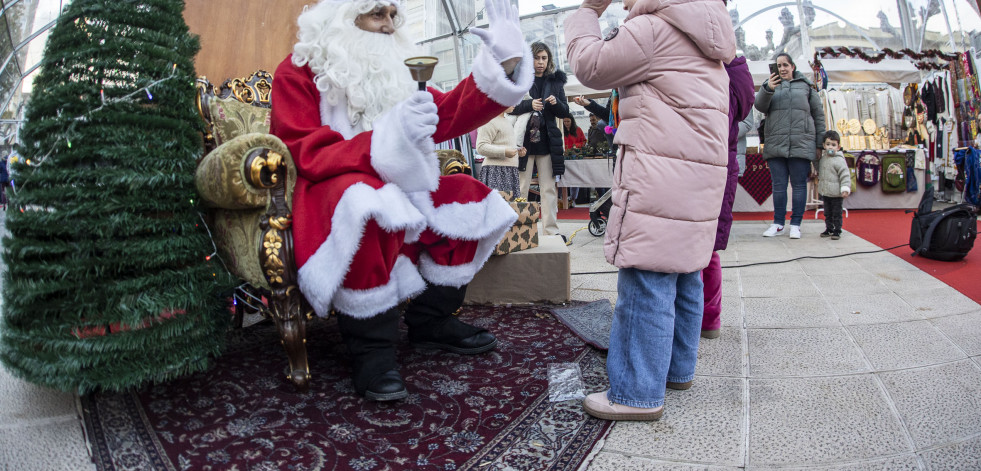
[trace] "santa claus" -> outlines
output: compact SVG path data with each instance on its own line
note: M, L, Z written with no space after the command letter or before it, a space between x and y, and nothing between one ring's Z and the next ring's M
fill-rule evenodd
M399 373L395 352L401 301L411 298L404 312L410 343L462 354L476 354L493 350L498 342L490 332L461 322L453 314L462 304L467 286L517 216L500 195L467 175L440 176L434 143L448 140L475 129L519 101L532 84L533 70L528 47L524 44L516 9L505 0L487 0L488 29L471 31L485 43L473 62L472 73L450 92L417 91L403 60L418 54L400 27L405 21L397 0L322 0L299 15L298 44L276 70L272 98L271 132L281 138L293 155L298 173L293 199L295 253L300 288L319 316L327 316L332 307L338 314L338 325L352 358L354 390L368 399L381 401L405 398L408 394Z

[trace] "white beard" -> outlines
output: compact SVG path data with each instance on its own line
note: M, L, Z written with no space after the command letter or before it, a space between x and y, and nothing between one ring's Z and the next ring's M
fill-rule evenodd
M396 104L408 98L416 87L403 60L416 54L415 46L399 28L392 35L365 31L352 24L357 11L349 11L351 3L331 6L342 11L334 11L330 18L320 18L316 25L305 31L302 15L300 23L300 42L295 45L293 63L299 66L308 65L314 74L314 80L324 99L333 107L346 102L348 118L352 127L370 131L373 121Z

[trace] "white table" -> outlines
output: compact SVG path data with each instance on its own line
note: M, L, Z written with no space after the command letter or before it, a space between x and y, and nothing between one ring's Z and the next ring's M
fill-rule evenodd
M557 184L560 189L559 204L560 209L568 208L568 188L582 187L587 188L611 188L613 184L613 158L600 158L598 159L587 159L565 160L565 173Z
M602 158L600 159L587 159L565 160L565 173L559 181L558 186L566 188L573 187L587 187L610 188L613 184L613 158Z

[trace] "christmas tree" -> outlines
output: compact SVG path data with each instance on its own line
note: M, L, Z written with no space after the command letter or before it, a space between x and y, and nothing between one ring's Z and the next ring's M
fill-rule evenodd
M50 35L27 109L14 171L16 185L5 222L10 234L3 239L4 280L0 359L15 374L31 382L67 391L119 390L149 381L165 380L207 367L209 356L219 353L229 315L222 297L231 279L215 258L213 245L198 211L193 179L196 160L202 153L201 120L196 111L193 60L200 46L183 21L183 0L73 0L59 18Z

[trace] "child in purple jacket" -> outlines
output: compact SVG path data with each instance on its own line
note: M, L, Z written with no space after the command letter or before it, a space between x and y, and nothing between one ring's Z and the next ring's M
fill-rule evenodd
M720 259L717 251L726 249L733 218L732 211L739 169L737 158L738 124L751 112L755 99L755 92L753 78L749 71L745 57L738 57L725 66L729 79L729 101L728 174L717 228L715 244L709 265L701 271L704 285L704 311L701 330L701 337L710 339L719 338L721 329L721 287L722 277Z

